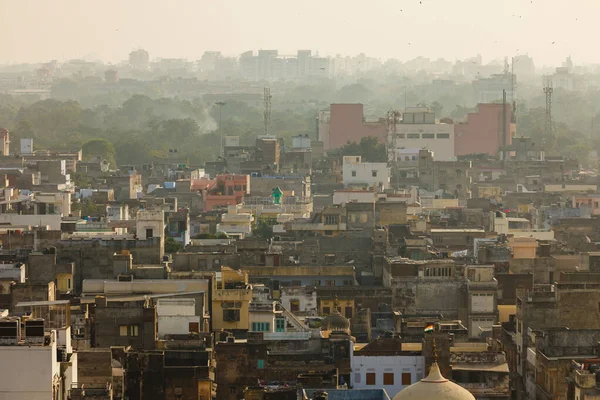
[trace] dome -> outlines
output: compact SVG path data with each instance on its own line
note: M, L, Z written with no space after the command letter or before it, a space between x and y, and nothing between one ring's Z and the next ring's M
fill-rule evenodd
M350 323L348 319L344 317L337 311L326 317L322 320L321 325L322 330L337 331L348 331L350 328Z
M431 366L428 376L420 381L407 387L394 396L393 400L406 400L410 399L421 400L475 400L475 397L467 390L443 377L436 361Z
M350 328L350 321L339 313L338 309L339 307L339 303L336 296L334 304L333 311L326 317L322 320L321 325L321 330L338 331L349 332Z

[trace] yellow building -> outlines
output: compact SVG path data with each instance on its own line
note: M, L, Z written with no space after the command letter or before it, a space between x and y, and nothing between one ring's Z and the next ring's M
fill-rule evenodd
M319 299L319 314L326 316L332 313L334 309L337 300L337 310L340 314L346 318L352 318L354 315L355 306L354 299L349 298L345 299Z
M213 280L212 310L212 323L213 331L228 330L228 331L243 330L249 330L249 304L252 299L252 291L251 287L248 283L248 276L247 272L236 270L222 266L220 279L218 278Z
M508 243L508 246L512 248L513 252L513 258L518 259L532 259L536 258L536 253L538 245L536 238L517 237L519 238L511 238Z
M60 273L56 275L57 288L59 292L64 293L71 291L73 288L73 275L71 274L64 273Z

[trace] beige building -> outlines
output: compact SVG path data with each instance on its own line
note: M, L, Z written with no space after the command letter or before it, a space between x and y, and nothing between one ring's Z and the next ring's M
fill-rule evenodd
M213 331L219 331L224 330L232 332L239 331L247 331L250 329L249 320L249 305L252 300L252 289L248 282L248 273L244 271L234 270L227 267L222 267L220 276L213 280L212 305L212 310L213 316L212 327Z

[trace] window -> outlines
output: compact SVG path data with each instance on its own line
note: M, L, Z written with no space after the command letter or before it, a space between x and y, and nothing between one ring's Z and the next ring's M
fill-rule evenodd
M265 367L265 361L264 359L261 359L257 360L257 368L260 369L264 369Z
M410 385L412 384L411 375L411 373L402 373L402 384L403 386Z
M311 280L311 285L314 286L320 286L320 280Z
M416 161L416 156L413 155L412 157L412 161Z
M149 228L151 229L146 229L146 238L152 238L153 236L153 229Z
M420 138L420 134L416 133L411 133L413 134L407 134L407 138L410 139L418 139Z
M361 383L361 374L359 373L355 373L354 378L355 383Z
M285 328L286 322L285 324L285 319L281 318L278 318L275 320L276 324L276 332L285 332Z
M290 311L292 312L296 312L300 311L300 302L298 299L294 299L290 301Z
M336 286L336 284L335 280L326 280L325 282L325 286Z
M351 280L344 280L343 283L344 286L352 286L354 282Z
M450 138L450 134L446 133L438 133L437 135L437 139L448 139Z
M405 134L397 134L396 137L400 139L404 139L405 138Z
M394 385L394 373L384 373L383 376L383 384L386 385Z
M376 385L376 374L371 372L367 373L366 374L366 385Z
M425 139L433 139L435 138L435 134L431 133L424 133L423 135L422 133L422 138Z
M331 314L331 310L330 307L323 307L323 315L327 315Z
M372 177L377 177L377 175L378 171L376 170L372 170Z
M198 333L199 331L199 323L197 322L189 322L188 326L188 330L189 332L193 332Z
M346 308L345 306L344 314L345 314L344 316L349 319L352 318L353 311L353 307L349 306L347 306Z
M338 216L336 215L326 215L324 219L324 224L327 225L336 225L338 222Z
M252 331L257 332L270 332L270 323L266 322L253 322L252 325Z
M351 171L351 176L354 177L356 177L356 171L354 170Z
M239 322L240 320L240 311L239 309L235 310L231 309L224 309L223 312L223 320L226 322Z
M410 161L410 156L405 156L405 161Z
M139 336L139 326L137 325L120 325L119 328L119 334L124 337L127 336L131 337L135 337Z

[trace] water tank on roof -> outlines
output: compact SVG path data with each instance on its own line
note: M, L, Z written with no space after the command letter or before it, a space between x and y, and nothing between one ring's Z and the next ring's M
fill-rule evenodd
M21 326L19 318L9 318L4 319L0 320L0 345L14 345L18 344L21 335L20 330Z
M44 344L44 319L29 319L25 321L25 342L28 344Z

